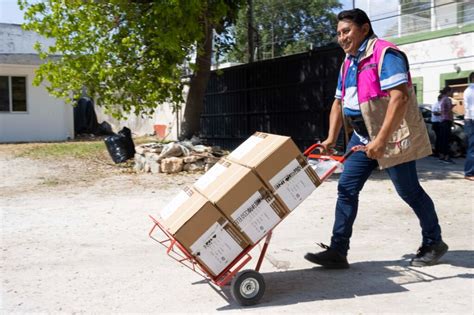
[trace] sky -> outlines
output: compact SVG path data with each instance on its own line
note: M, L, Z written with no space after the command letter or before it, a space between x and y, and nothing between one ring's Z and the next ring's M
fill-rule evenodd
M23 15L22 11L18 8L17 1L18 0L0 0L0 23L5 23L22 24L23 22Z

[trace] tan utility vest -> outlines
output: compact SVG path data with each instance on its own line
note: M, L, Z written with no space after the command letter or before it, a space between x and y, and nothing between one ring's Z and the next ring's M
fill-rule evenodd
M394 49L400 52L408 62L406 55L402 52L393 44L373 36L369 40L365 51L362 56L358 65L357 78L357 89L360 107L364 121L371 139L375 139L384 121L390 98L388 92L381 90L380 83L380 76L383 59L388 49ZM403 119L400 125L392 135L386 147L384 156L377 160L381 169L422 158L431 154L432 152L428 134L423 118L418 108L416 97L409 72L408 75L408 89L409 93L407 110ZM344 82L350 62L349 58L346 58L341 68L342 82L342 100L344 97ZM349 130L347 121L343 115L346 137Z

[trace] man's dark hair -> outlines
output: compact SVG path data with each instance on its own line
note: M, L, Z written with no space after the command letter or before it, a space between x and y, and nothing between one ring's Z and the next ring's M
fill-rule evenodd
M370 20L366 13L363 10L356 8L355 9L342 11L338 14L337 18L338 22L344 20L349 20L351 21L360 27L367 23L368 24L370 29L369 30L367 37L371 37L374 33Z
M471 72L469 76L469 79L470 83L474 83L474 72Z
M453 91L452 87L448 86L445 86L441 91L440 89L440 94L446 95L447 94Z

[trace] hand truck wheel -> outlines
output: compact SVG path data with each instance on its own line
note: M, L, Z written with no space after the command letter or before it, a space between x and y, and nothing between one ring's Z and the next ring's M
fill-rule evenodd
M263 276L259 272L252 270L245 270L238 273L233 279L231 285L231 294L234 300L240 304L244 306L248 306L257 304L262 297L264 293L265 289L265 284Z

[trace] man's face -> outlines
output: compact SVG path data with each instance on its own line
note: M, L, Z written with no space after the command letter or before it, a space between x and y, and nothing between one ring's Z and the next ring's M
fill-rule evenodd
M343 20L338 22L337 31L337 37L339 45L341 46L345 53L356 56L358 49L366 37L369 31L369 24L365 24L361 26L358 25L349 20Z

